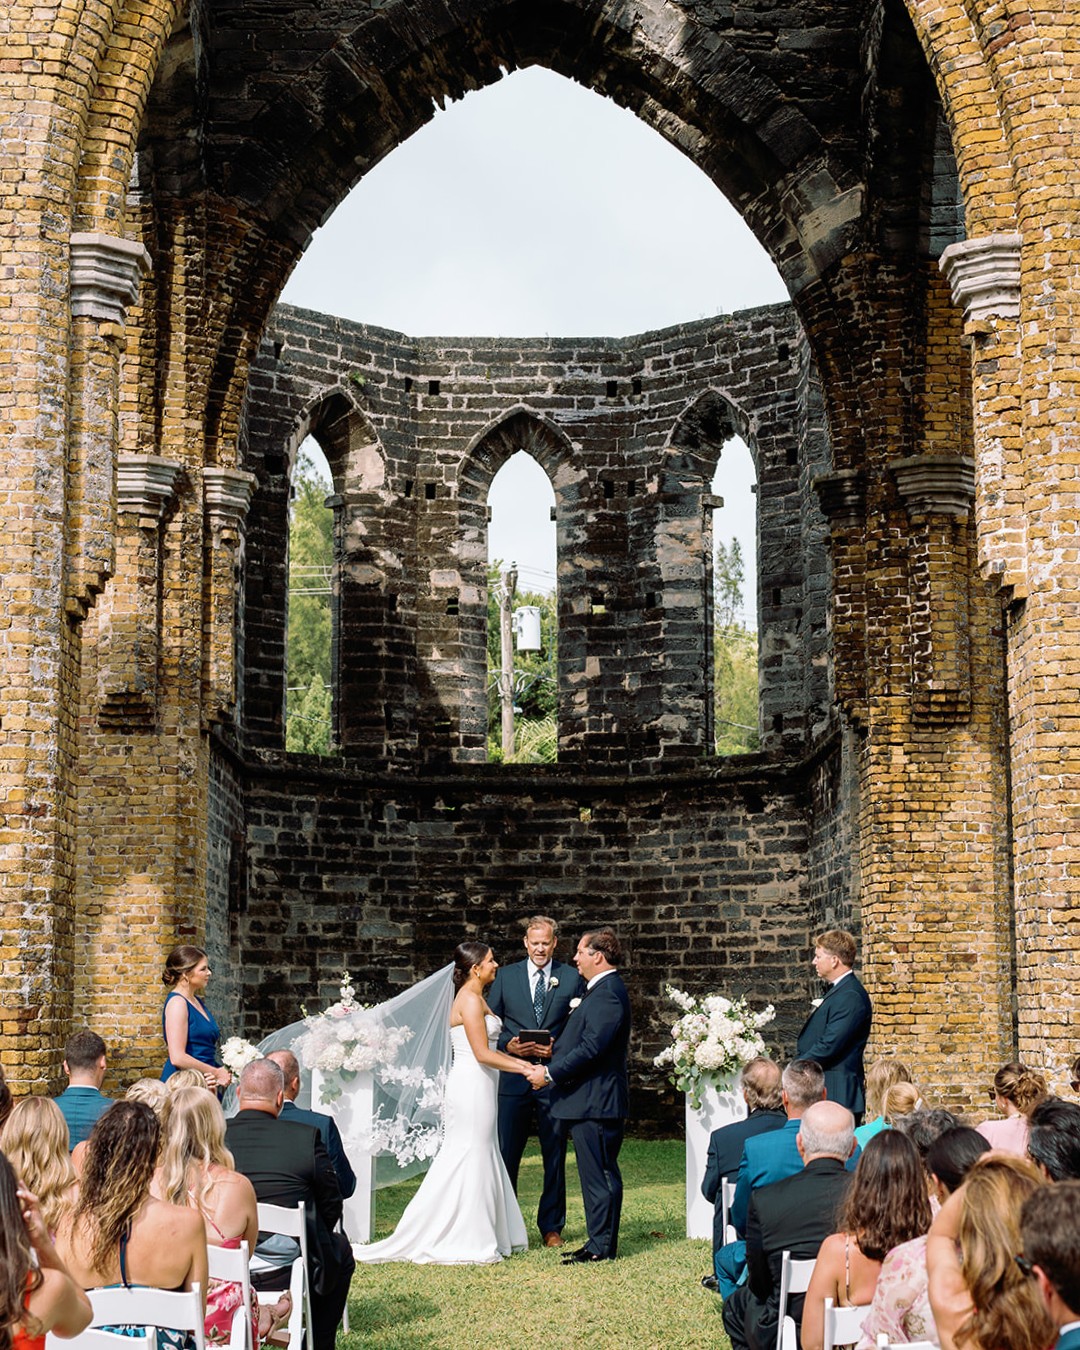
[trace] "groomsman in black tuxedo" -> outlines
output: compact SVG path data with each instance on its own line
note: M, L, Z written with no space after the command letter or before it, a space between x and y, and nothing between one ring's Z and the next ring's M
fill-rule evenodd
M628 992L616 968L622 963L621 947L613 929L603 928L584 934L578 945L574 960L587 989L579 1004L572 1010L545 1073L552 1088L551 1114L565 1125L573 1139L581 1183L589 1238L584 1246L563 1259L565 1265L616 1259L623 1189L617 1161L628 1113L628 1076L627 1065L631 1020Z
M844 1105L860 1120L865 1109L863 1055L870 1033L872 1014L871 1002L864 988L852 971L857 952L854 936L843 930L829 930L816 937L813 964L818 977L830 985L827 993L808 1018L798 1036L796 1050L797 1058L816 1061L824 1069L826 1093L829 1100Z
M584 983L574 968L553 958L559 936L556 922L547 916L537 915L527 920L524 941L527 959L500 969L487 998L490 1009L504 1021L497 1048L509 1054L538 1063L551 1060L552 1048L521 1039L542 1028L550 1032L553 1041L560 1037L569 1015L571 1002L585 993ZM528 1138L535 1133L540 1143L544 1172L544 1183L537 1214L537 1222L545 1247L563 1246L561 1234L566 1218L566 1192L565 1169L567 1137L559 1121L551 1116L549 1092L533 1093L528 1080L519 1074L500 1073L498 1121L499 1148L516 1194L520 1164Z

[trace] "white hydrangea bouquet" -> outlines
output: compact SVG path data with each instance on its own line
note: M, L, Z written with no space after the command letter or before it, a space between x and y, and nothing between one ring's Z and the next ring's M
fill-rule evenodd
M223 1064L230 1070L234 1077L238 1077L245 1067L254 1060L261 1057L261 1052L255 1045L241 1037L230 1037L221 1045L221 1056Z
M668 985L667 996L683 1011L671 1029L672 1042L652 1061L656 1067L669 1069L669 1079L687 1095L694 1110L700 1108L702 1088L708 1085L715 1086L736 1073L750 1060L765 1053L766 1047L759 1030L774 1020L776 1011L771 1004L759 1012L752 1011L744 997L733 1000L713 994L698 998Z
M375 1016L363 1017L372 1009L355 1001L355 990L348 970L342 973L339 1000L322 1013L303 1017L308 1030L293 1042L292 1049L301 1065L308 1070L317 1069L322 1073L322 1102L331 1102L341 1096L343 1082L362 1072L392 1069L402 1046L412 1037L412 1031L404 1027L385 1027Z

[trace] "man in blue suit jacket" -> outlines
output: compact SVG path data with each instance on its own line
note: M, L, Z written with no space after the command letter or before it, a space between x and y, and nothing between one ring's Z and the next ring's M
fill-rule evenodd
M814 968L820 978L830 984L827 993L805 1022L795 1045L798 1058L815 1060L824 1068L827 1096L850 1109L859 1123L865 1108L863 1054L871 1030L872 1008L869 997L852 970L857 950L854 936L843 930L829 930L815 938Z
M300 1077L298 1061L292 1051L280 1050L269 1053L267 1057L281 1068L284 1079L284 1099L278 1119L311 1125L318 1129L320 1136L333 1164L343 1200L352 1197L356 1188L356 1177L345 1150L336 1121L331 1115L296 1107L295 1100L300 1090Z
M68 1125L71 1149L88 1138L97 1120L114 1103L100 1091L106 1072L106 1044L100 1036L88 1029L72 1034L65 1047L63 1067L69 1078L69 1087L55 1099Z
M1038 1189L1029 1196L1022 1207L1020 1229L1023 1252L1016 1259L1022 1270L1036 1280L1050 1316L1058 1331L1055 1350L1080 1350L1080 1180L1065 1180Z
M527 959L500 969L486 999L491 1010L504 1021L497 1048L535 1063L551 1059L551 1051L520 1041L521 1033L540 1028L549 1030L556 1042L564 1030L572 1000L585 994L584 983L573 967L553 959L558 939L557 923L547 916L537 915L527 920L524 941ZM543 1187L536 1219L545 1246L563 1246L561 1234L566 1218L565 1164L568 1137L558 1121L551 1116L549 1092L533 1092L527 1079L521 1075L502 1072L499 1079L498 1132L500 1152L516 1194L520 1164L528 1138L535 1133L539 1139L544 1171Z
M564 1264L588 1263L616 1258L623 1189L617 1161L629 1107L627 1059L631 1024L629 997L617 969L622 962L621 948L615 931L604 927L582 936L575 955L575 963L587 989L579 1005L572 1010L562 1035L557 1042L545 1076L552 1087L551 1115L564 1123L574 1141L589 1237L585 1245L564 1259Z

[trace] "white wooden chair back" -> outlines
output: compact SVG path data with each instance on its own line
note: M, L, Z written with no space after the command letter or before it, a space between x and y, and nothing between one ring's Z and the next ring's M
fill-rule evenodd
M131 1343L133 1338L97 1328L88 1328L73 1338L60 1338L53 1332L46 1333L45 1340L46 1350L108 1350L132 1350Z
M824 1303L824 1337L823 1350L832 1350L836 1347L854 1345L862 1338L862 1323L869 1311L869 1305L845 1306L836 1306L832 1298L825 1298Z
M731 1207L733 1203L736 1186L736 1182L721 1178L722 1219L723 1242L727 1243L736 1242L737 1234L729 1218Z
M306 1327L310 1342L313 1327L310 1296L307 1232L303 1202L298 1202L294 1209L260 1202L257 1207L259 1231L283 1235L296 1239L300 1247L300 1256L293 1262L289 1287L292 1300L292 1309L287 1327L290 1350L299 1350L302 1334ZM276 1303L281 1291L260 1291L256 1292L260 1303ZM253 1264L258 1267L257 1255Z
M190 1291L176 1291L143 1286L99 1288L86 1291L93 1310L91 1328L100 1328L117 1326L141 1326L147 1329L147 1336L156 1336L157 1329L167 1329L190 1335L197 1350L205 1350L205 1334L202 1290L197 1282Z
M242 1290L242 1305L235 1310L228 1346L230 1350L253 1350L251 1322L251 1291L249 1261L250 1255L248 1241L242 1240L238 1249L208 1245L209 1276L214 1279L239 1284Z
M876 1344L879 1350L940 1350L933 1341L920 1341L900 1343L890 1343L887 1333L879 1333Z
M795 1320L786 1314L789 1295L807 1292L815 1263L815 1259L793 1259L789 1251L785 1250L782 1255L776 1350L798 1350Z

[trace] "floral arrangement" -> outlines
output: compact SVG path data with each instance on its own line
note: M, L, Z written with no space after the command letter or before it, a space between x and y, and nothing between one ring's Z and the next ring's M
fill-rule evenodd
M261 1057L259 1049L250 1042L240 1037L230 1037L221 1045L221 1057L223 1063L236 1078L248 1064Z
M694 1109L700 1108L702 1088L735 1074L751 1059L764 1053L766 1048L760 1029L775 1019L775 1010L771 1004L760 1012L754 1012L743 998L731 1000L719 995L708 995L698 998L668 985L666 994L683 1012L671 1029L672 1042L652 1061L656 1067L670 1069L669 1076L674 1085L687 1094Z
M341 976L340 999L323 1013L305 1016L304 1022L309 1029L292 1044L293 1051L303 1068L320 1070L323 1076L322 1102L330 1102L341 1096L343 1080L348 1081L358 1073L392 1070L401 1047L413 1036L411 1029L384 1027L375 1017L367 1018L362 1016L369 1008L355 1001L355 990L347 969Z

